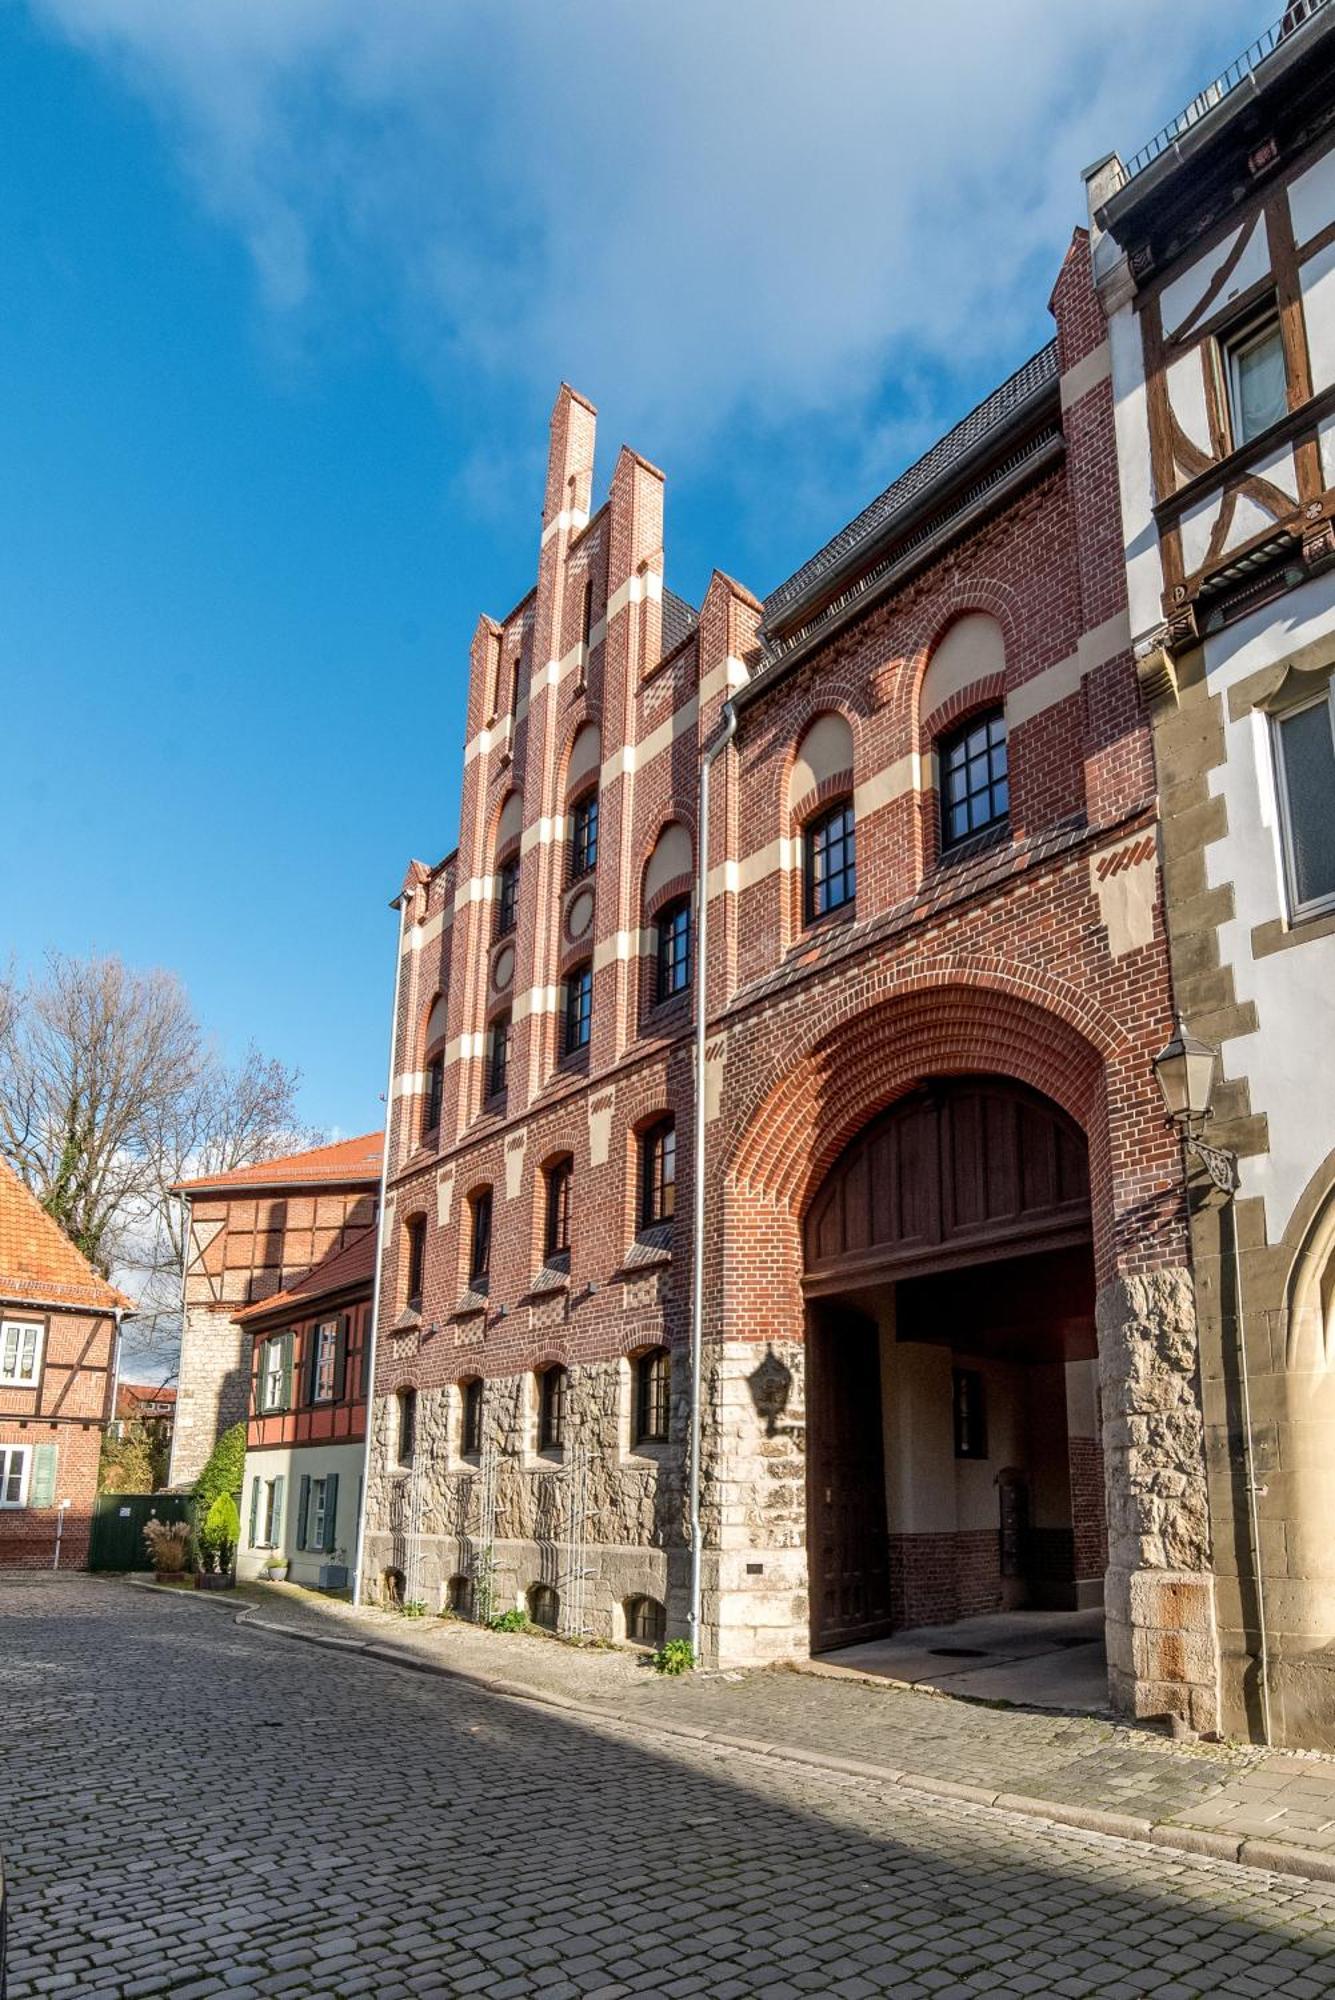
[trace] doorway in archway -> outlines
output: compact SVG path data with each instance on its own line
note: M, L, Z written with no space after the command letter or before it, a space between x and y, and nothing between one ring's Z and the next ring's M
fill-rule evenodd
M1083 1135L1056 1105L1006 1078L964 1077L926 1083L857 1135L835 1163L810 1206L806 1220L808 1527L812 1650L823 1652L910 1628L941 1628L960 1620L1044 1610L1074 1612L1099 1605L1106 1557L1087 1159Z

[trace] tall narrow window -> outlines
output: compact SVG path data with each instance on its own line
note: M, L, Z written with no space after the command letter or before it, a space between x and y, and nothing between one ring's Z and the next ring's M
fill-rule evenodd
M687 990L691 976L691 907L689 897L682 897L668 904L659 914L656 921L657 943L657 967L656 998L661 1002Z
M461 1385L462 1406L461 1421L461 1451L463 1456L472 1457L480 1455L482 1444L483 1412L483 1381L479 1378L474 1378Z
M484 1289L489 1279L492 1226L492 1196L490 1190L482 1190L473 1196L470 1204L471 1216L471 1231L469 1277L473 1289Z
M548 1262L569 1258L570 1246L571 1201L573 1182L573 1160L568 1156L554 1163L547 1174L544 1254Z
M641 1180L640 1227L645 1228L670 1220L675 1212L675 1127L671 1118L660 1121L644 1133L641 1143Z
M1286 375L1282 335L1277 310L1271 305L1258 317L1253 317L1221 343L1227 390L1233 445L1236 450L1286 415L1288 406Z
M591 646L591 637L593 622L593 582L591 577L586 577L583 585L581 615L581 641L586 650Z
M854 901L856 889L855 824L852 800L846 799L807 824L804 833L805 888L806 920L812 922Z
M575 803L573 808L571 880L577 880L593 871L597 863L599 806L598 793L594 790L587 793Z
M516 654L513 661L511 671L510 698L510 713L512 718L516 716L519 704L521 661L520 655Z
M516 928L518 886L520 861L517 854L501 864L497 872L497 897L496 934L498 938L510 934Z
M658 1348L640 1357L635 1364L635 1414L633 1435L635 1444L666 1441L669 1435L670 1415L670 1357L667 1349Z
M417 1406L417 1393L415 1389L403 1388L397 1394L397 1463L404 1466L411 1465L415 1451Z
M423 1140L438 1132L442 1114L444 1071L444 1054L437 1054L428 1061L426 1072L426 1088L423 1110L422 1135Z
M260 1413L272 1413L287 1410L289 1403L291 1336L285 1333L272 1336L265 1341L261 1354L260 1397Z
M319 1324L312 1330L311 1401L315 1403L332 1402L338 1395L339 1321L331 1320Z
M426 1241L426 1217L419 1215L408 1219L405 1226L407 1241L407 1263L405 1304L410 1311L420 1312L422 1306Z
M564 1053L569 1054L587 1047L590 1039L593 984L592 964L586 963L570 971L567 979L564 1039Z
M539 1378L539 1405L538 1446L540 1451L561 1451L564 1447L565 1439L568 1374L564 1367L557 1365L545 1370Z
M1007 738L1004 713L999 708L978 717L940 740L938 747L941 797L943 851L981 832L1005 825L1009 811Z
M1335 741L1335 687L1334 683L1318 700L1279 715L1274 721L1284 850L1290 915L1307 917L1335 907Z
M488 1097L492 1099L501 1097L507 1089L511 1039L512 1015L507 1011L494 1019L491 1030L491 1049L488 1067Z

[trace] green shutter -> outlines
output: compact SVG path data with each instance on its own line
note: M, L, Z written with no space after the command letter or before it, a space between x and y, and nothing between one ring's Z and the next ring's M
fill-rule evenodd
M34 1449L32 1470L29 1484L28 1505L35 1508L51 1508L55 1503L55 1494L57 1471L57 1446L53 1444L42 1444Z
M251 1548L256 1547L258 1526L258 1515L260 1499L261 1481L259 1476L255 1475L252 1480L249 1516L248 1543Z
M336 1340L334 1374L334 1402L341 1402L345 1395L349 1320L345 1313L339 1317Z
M304 1550L307 1546L307 1532L311 1481L308 1475L302 1475L300 1479L296 1546L298 1550Z
M283 1370L281 1407L285 1410L290 1410L293 1406L293 1380L294 1334L290 1329L282 1337L282 1364Z
M325 1481L325 1511L323 1548L326 1553L332 1553L337 1545L336 1528L338 1485L338 1474L327 1474Z
M283 1547L283 1504L285 1480L280 1474L274 1480L272 1545L275 1550L281 1551Z

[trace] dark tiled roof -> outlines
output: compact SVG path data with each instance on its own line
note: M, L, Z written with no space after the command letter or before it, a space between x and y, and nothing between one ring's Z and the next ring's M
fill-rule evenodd
M1055 340L1034 355L910 467L804 565L764 600L765 626L771 626L824 579L834 574L860 547L879 538L897 517L915 509L935 486L943 485L993 432L1000 431L1028 400L1056 382L1058 371Z
M675 650L695 628L698 622L698 614L687 602L665 587L662 596L662 627L661 631L662 651L664 657Z

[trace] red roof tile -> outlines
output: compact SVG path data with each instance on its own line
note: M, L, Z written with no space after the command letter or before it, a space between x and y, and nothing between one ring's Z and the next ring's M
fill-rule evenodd
M0 1298L7 1302L63 1304L131 1309L131 1301L100 1276L8 1165L0 1160Z
M314 1149L176 1183L172 1191L195 1194L200 1192L355 1183L376 1184L380 1179L384 1134L380 1131Z
M373 1227L363 1231L352 1242L329 1254L283 1291L249 1305L233 1315L234 1323L244 1324L278 1313L294 1311L314 1304L323 1298L359 1285L370 1289L373 1283L377 1230Z

